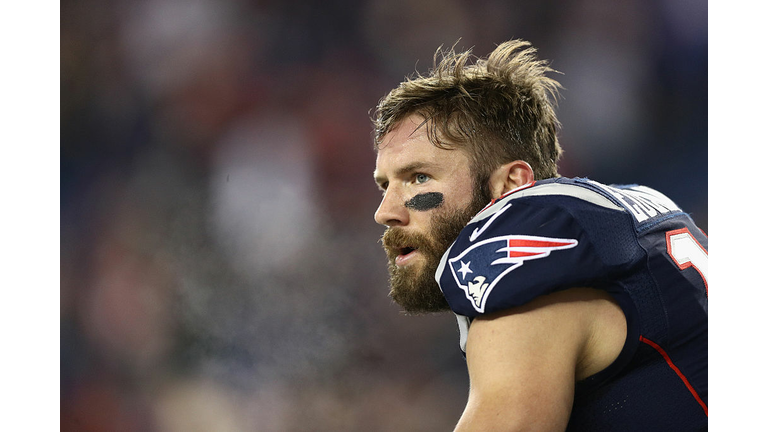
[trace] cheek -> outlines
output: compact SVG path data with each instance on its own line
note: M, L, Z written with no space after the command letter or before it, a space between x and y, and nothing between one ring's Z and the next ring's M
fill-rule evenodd
M455 185L451 190L451 193L445 196L446 206L456 209L465 209L473 203L477 192L474 186L474 181L470 179Z

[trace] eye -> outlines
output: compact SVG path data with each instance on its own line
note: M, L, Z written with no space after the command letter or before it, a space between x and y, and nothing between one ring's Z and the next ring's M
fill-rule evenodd
M416 184L420 184L424 183L430 179L430 177L428 175L419 173L414 175L414 180Z

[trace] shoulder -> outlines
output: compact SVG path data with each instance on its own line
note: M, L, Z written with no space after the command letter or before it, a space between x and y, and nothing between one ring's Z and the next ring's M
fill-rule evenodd
M452 309L458 314L471 317L524 304L537 296L576 286L589 286L594 279L606 274L616 266L638 258L638 252L633 236L634 230L626 208L598 183L583 179L558 178L534 183L510 192L491 203L471 220L442 258L436 277ZM626 241L616 243L617 235Z
M503 212L513 204L524 202L531 202L543 206L561 206L565 207L583 205L590 205L620 212L627 211L607 190L608 186L587 179L577 178L554 178L535 182L510 191L490 203L473 218L468 225L493 217L494 214Z
M670 216L683 212L670 198L660 192L649 187L635 184L625 185L607 185L585 178L566 178L562 177L538 181L508 192L492 202L482 210L470 221L469 225L489 218L514 204L526 203L538 206L557 206L577 212L581 209L596 208L622 213L632 216L637 223L642 223L662 215Z

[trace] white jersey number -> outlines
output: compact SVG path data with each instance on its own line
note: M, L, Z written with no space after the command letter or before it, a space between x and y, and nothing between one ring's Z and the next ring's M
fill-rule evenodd
M708 268L708 252L695 238L687 228L666 232L667 251L680 270L692 267L697 270L703 280L708 294L708 282L707 278Z

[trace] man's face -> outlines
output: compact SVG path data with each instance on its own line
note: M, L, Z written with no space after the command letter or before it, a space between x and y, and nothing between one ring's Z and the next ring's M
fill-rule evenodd
M388 257L391 289L390 296L408 312L434 312L448 309L448 305L434 278L441 257L469 220L492 199L485 187L477 187L475 179L471 172L469 159L463 151L437 148L429 140L421 116L413 115L402 121L384 137L379 148L374 176L383 193L382 201L375 214L375 221L388 227L381 240Z

